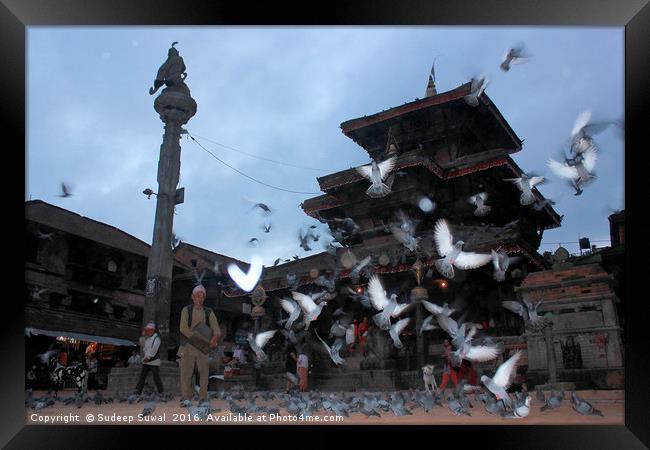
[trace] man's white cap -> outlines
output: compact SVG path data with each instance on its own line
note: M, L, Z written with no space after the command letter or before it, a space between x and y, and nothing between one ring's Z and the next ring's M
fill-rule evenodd
M202 292L207 295L205 287L201 284L199 284L193 289L192 294L193 295L197 293L198 292Z
M154 322L152 321L150 321L146 324L145 329L154 329L154 331L156 327Z

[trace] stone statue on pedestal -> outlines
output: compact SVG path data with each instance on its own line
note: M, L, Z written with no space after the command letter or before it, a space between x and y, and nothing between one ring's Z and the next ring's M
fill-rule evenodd
M160 87L164 85L175 90L183 90L187 89L183 80L187 77L186 68L183 59L179 54L178 50L173 47L178 42L174 42L168 52L168 58L160 67L154 82L154 86L149 89L149 94L152 95L156 93Z

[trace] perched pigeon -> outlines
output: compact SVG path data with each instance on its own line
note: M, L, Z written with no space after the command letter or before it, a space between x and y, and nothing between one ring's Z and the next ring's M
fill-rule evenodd
M278 258L274 261L273 265L274 267L278 265L280 263L281 259L282 258Z
M530 57L524 54L524 44L519 44L507 50L508 51L504 56L500 65L500 69L505 72L509 71L512 64L520 64L528 61L529 58Z
M469 105L475 107L479 105L478 96L479 98L487 86L488 81L483 75L478 78L472 78L471 82L470 91L468 95L464 97L465 102Z
M378 164L377 162L373 160L371 165L360 166L356 168L357 172L372 183L366 192L367 195L373 198L380 198L388 195L391 191L390 187L382 182L386 179L394 167L396 161L396 157L392 157Z
M523 174L518 178L508 178L503 181L509 181L516 185L521 192L520 199L520 205L527 206L532 204L537 200L531 189L544 181L544 177L540 176L530 176Z
M480 267L490 262L492 258L491 255L462 251L463 241L458 241L454 244L452 235L447 222L445 219L439 219L435 226L434 238L438 253L443 258L434 261L435 267L441 274L450 279L454 277L454 271L453 266L463 269L471 269Z
M389 334L396 348L402 348L403 344L399 338L399 336L404 330L408 325L410 321L410 318L404 318L392 325L389 331Z
M602 412L594 408L590 403L578 396L578 395L575 391L571 393L571 403L574 410L583 415L594 415L603 416Z
M259 362L263 362L268 359L267 355L264 353L263 348L270 340L275 334L279 330L272 330L259 333L253 337L252 333L248 334L247 340L251 348L255 354Z
M474 215L478 217L482 217L489 214L492 208L484 203L487 201L488 195L485 191L472 196L468 198L468 202L476 207L475 212L474 210Z
M516 366L521 356L521 352L518 351L506 361L499 366L499 367L492 379L486 375L481 375L481 381L495 396L497 400L502 400L508 408L512 408L513 404L512 400L507 392L507 389L510 385L514 377Z
M304 313L305 319L304 318L305 328L306 331L309 327L310 323L318 318L323 308L323 307L327 305L326 301L316 304L312 296L301 293L297 291L293 291L292 294L293 299L297 301Z

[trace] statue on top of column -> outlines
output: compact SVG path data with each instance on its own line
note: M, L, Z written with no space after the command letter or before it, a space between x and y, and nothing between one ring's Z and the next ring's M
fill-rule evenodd
M161 86L165 85L169 88L173 87L180 90L188 90L183 80L187 77L186 68L183 59L179 54L178 50L173 47L179 42L174 42L169 50L167 59L160 67L154 82L154 86L149 89L149 94L152 95L156 93Z

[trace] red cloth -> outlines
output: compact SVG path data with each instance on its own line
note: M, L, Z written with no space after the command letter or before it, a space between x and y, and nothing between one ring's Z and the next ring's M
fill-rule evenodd
M63 351L59 353L58 360L59 364L63 366L67 366L68 362L68 356L67 352Z
M301 392L303 392L307 390L308 378L308 368L304 367L298 367L299 384L299 388Z

